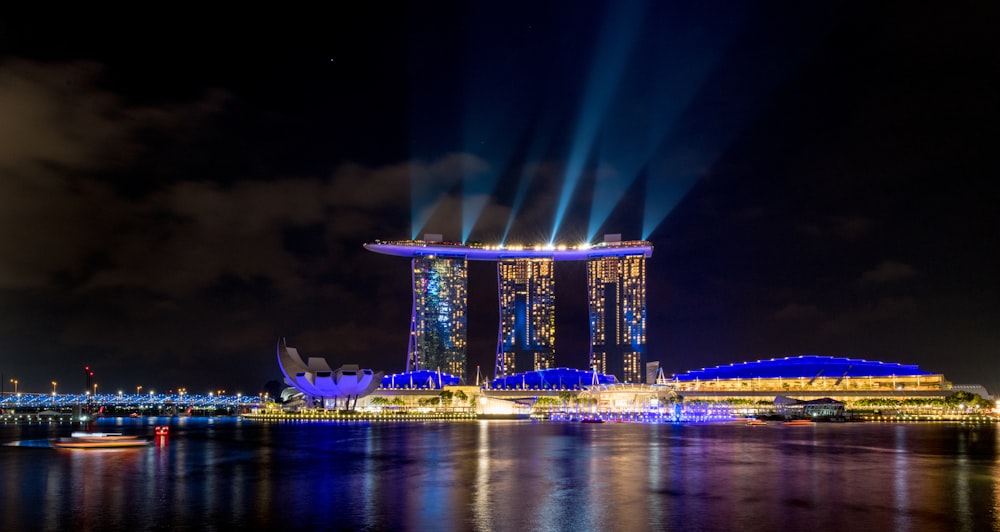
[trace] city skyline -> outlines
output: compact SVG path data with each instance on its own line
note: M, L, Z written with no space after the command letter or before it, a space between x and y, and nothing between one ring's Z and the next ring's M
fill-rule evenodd
M250 394L280 377L272 349L278 337L335 365L356 364L389 374L403 371L407 356L413 280L398 261L365 251L363 243L435 233L460 243L574 245L611 233L650 242L657 254L646 262L645 360L659 361L666 375L735 362L811 354L913 364L960 384L979 383L999 391L1000 299L996 159L992 126L1000 116L995 54L1000 7L985 4L949 9L912 5L625 2L513 2L376 3L291 12L279 9L235 25L228 16L174 12L124 20L95 9L12 15L0 22L0 301L0 366L5 390L49 392L57 388L235 390ZM558 366L589 367L587 265L568 261L553 269ZM496 367L498 342L497 264L468 262L467 373Z

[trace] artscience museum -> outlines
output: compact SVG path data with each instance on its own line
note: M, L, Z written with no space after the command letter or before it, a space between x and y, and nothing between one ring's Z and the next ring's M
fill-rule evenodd
M277 350L278 363L287 384L293 387L303 394L307 404L328 409L336 409L341 407L353 410L358 398L371 394L382 382L383 373L361 368L356 365L344 365L334 371L324 358L310 357L304 362L295 347L288 347L284 338L278 341Z

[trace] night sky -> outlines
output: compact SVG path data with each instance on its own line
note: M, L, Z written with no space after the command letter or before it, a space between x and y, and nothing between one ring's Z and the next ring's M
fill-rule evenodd
M404 370L411 303L409 262L363 250L364 242L442 233L447 240L515 243L599 241L606 232L653 242L648 281L648 355L670 373L764 358L816 354L915 364L959 384L980 383L1000 393L1000 227L997 210L1000 10L988 1L959 7L822 3L504 2L331 4L315 11L241 13L86 11L4 16L0 22L0 360L6 391L17 378L20 391L84 391L83 365L93 366L100 392L178 389L255 393L280 376L274 346L281 336L303 353L392 373ZM557 363L585 369L588 343L584 263L557 264ZM470 262L469 367L492 377L498 327L495 264Z

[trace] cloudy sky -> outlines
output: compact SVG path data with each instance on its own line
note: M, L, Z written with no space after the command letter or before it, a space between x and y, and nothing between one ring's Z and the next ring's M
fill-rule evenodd
M62 19L10 16L0 22L0 362L7 392L18 378L21 391L83 391L83 365L92 365L100 391L166 389L257 391L279 374L273 347L281 336L305 354L396 373L404 368L411 295L407 260L365 252L364 242L440 233L452 240L573 243L611 233L653 242L648 291L648 353L668 374L733 362L806 354L845 356L914 364L960 383L980 383L1000 392L1000 248L997 223L998 9L982 5L958 10L835 4L806 9L742 2L679 7L667 2L375 3L313 12L251 14L243 18L197 14L65 13ZM562 366L585 368L588 346L583 265L567 264L557 272L557 356ZM470 265L469 363L491 376L496 343L495 266Z

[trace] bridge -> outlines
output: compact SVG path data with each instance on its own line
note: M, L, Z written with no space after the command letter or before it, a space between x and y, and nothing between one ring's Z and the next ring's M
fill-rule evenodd
M169 415L181 412L238 412L243 409L256 407L262 405L262 399L259 395L191 394L128 394L124 393L110 394L79 394L5 393L0 398L0 412L7 414L36 414L44 412L52 416L67 415L77 412L103 412L109 415Z

